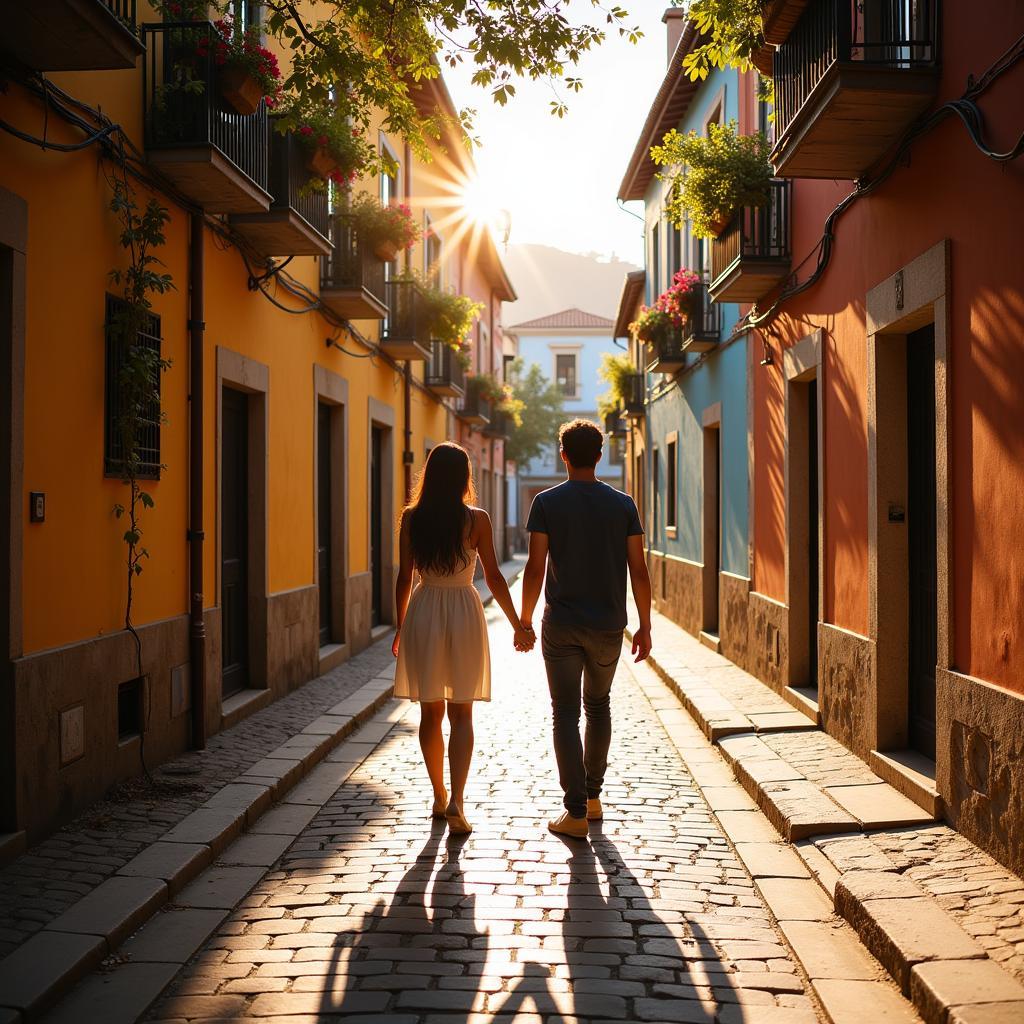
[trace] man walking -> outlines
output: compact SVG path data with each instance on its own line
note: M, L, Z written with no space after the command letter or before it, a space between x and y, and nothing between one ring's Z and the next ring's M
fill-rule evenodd
M535 496L528 521L529 556L523 579L521 621L529 629L546 571L542 648L553 707L553 737L560 784L564 792L564 812L548 824L553 833L579 838L588 836L588 822L602 819L601 794L611 736L610 689L620 653L626 622L626 568L641 621L631 647L637 662L644 660L651 650L650 621L651 589L644 551L642 526L633 498L596 479L595 468L601 456L604 435L594 423L579 419L562 425L559 432L560 455L567 469L568 480ZM581 694L586 716L585 743L580 738Z

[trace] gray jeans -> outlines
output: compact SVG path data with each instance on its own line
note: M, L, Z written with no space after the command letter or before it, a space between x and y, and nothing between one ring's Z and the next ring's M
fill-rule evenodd
M611 737L610 689L621 650L623 635L621 631L594 630L583 627L545 623L542 628L542 649L553 707L553 742L565 809L574 817L585 817L587 799L599 797L602 789ZM580 731L581 697L586 719L585 740L581 743Z

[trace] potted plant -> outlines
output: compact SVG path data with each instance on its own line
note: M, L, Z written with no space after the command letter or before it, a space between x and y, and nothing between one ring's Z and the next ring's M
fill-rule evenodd
M419 238L419 231L409 206L405 204L384 206L369 194L362 194L350 204L350 212L354 215L359 237L365 239L382 262L389 262L395 259L399 252L411 248Z
M674 129L665 135L662 144L651 149L651 157L656 164L681 168L674 173L659 176L673 185L665 208L666 216L677 226L688 217L694 234L700 237L717 237L730 222L736 210L749 206L762 206L768 203L772 170L768 159L769 143L763 134L739 135L735 120L724 124L709 124L707 137L691 131L685 136Z
M473 321L479 314L483 308L482 304L474 301L465 296L443 290L421 282L421 290L425 302L431 337L440 341L457 351L462 348L471 330Z
M638 338L650 344L662 342L672 330L681 330L697 315L694 306L699 296L700 277L695 273L685 268L676 272L668 289L660 295L651 307L642 307L639 317L630 326Z
M292 107L279 119L278 129L283 131L292 130L306 151L306 166L313 176L312 187L322 191L332 183L346 190L374 158L374 152L361 129L350 124L346 116L331 104L310 108Z
M262 99L270 109L275 106L281 93L281 77L276 55L261 45L259 28L255 25L244 30L237 29L233 20L227 17L213 23L217 34L213 41L215 62L218 67L221 97L239 114L248 115L256 113Z
M633 362L626 353L603 353L598 375L609 384L609 391L599 398L599 413L606 415L625 406L631 393L632 380L637 371Z

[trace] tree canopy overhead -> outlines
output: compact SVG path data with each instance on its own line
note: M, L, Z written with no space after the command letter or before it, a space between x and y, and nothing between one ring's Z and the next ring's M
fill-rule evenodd
M517 78L546 79L573 92L583 85L573 71L583 55L604 41L610 31L635 42L642 35L638 27L627 25L628 12L617 5L606 6L599 0L579 0L572 12L585 7L590 18L570 18L571 0L308 0L304 3L281 0L264 0L267 32L292 52L292 64L283 84L289 128L329 106L359 131L368 132L379 118L385 131L404 137L421 157L426 154L429 140L441 138L449 128L471 140L473 111L466 109L452 113L424 100L419 87L440 75L441 67L473 66L472 83L488 90L495 103L504 104L515 94ZM560 116L566 111L562 98L551 100L551 111Z

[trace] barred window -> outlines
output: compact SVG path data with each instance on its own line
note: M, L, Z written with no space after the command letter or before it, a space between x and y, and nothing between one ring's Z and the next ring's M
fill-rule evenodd
M104 473L109 476L120 476L123 471L123 441L119 427L121 412L121 394L120 377L129 345L116 326L126 307L126 302L121 298L107 293L105 324L105 410ZM160 409L158 400L145 416L146 423L139 433L139 477L159 479L161 462ZM161 324L159 315L148 313L146 319L144 329L138 332L135 343L149 347L159 358L161 350ZM161 373L157 370L156 388L159 395Z

